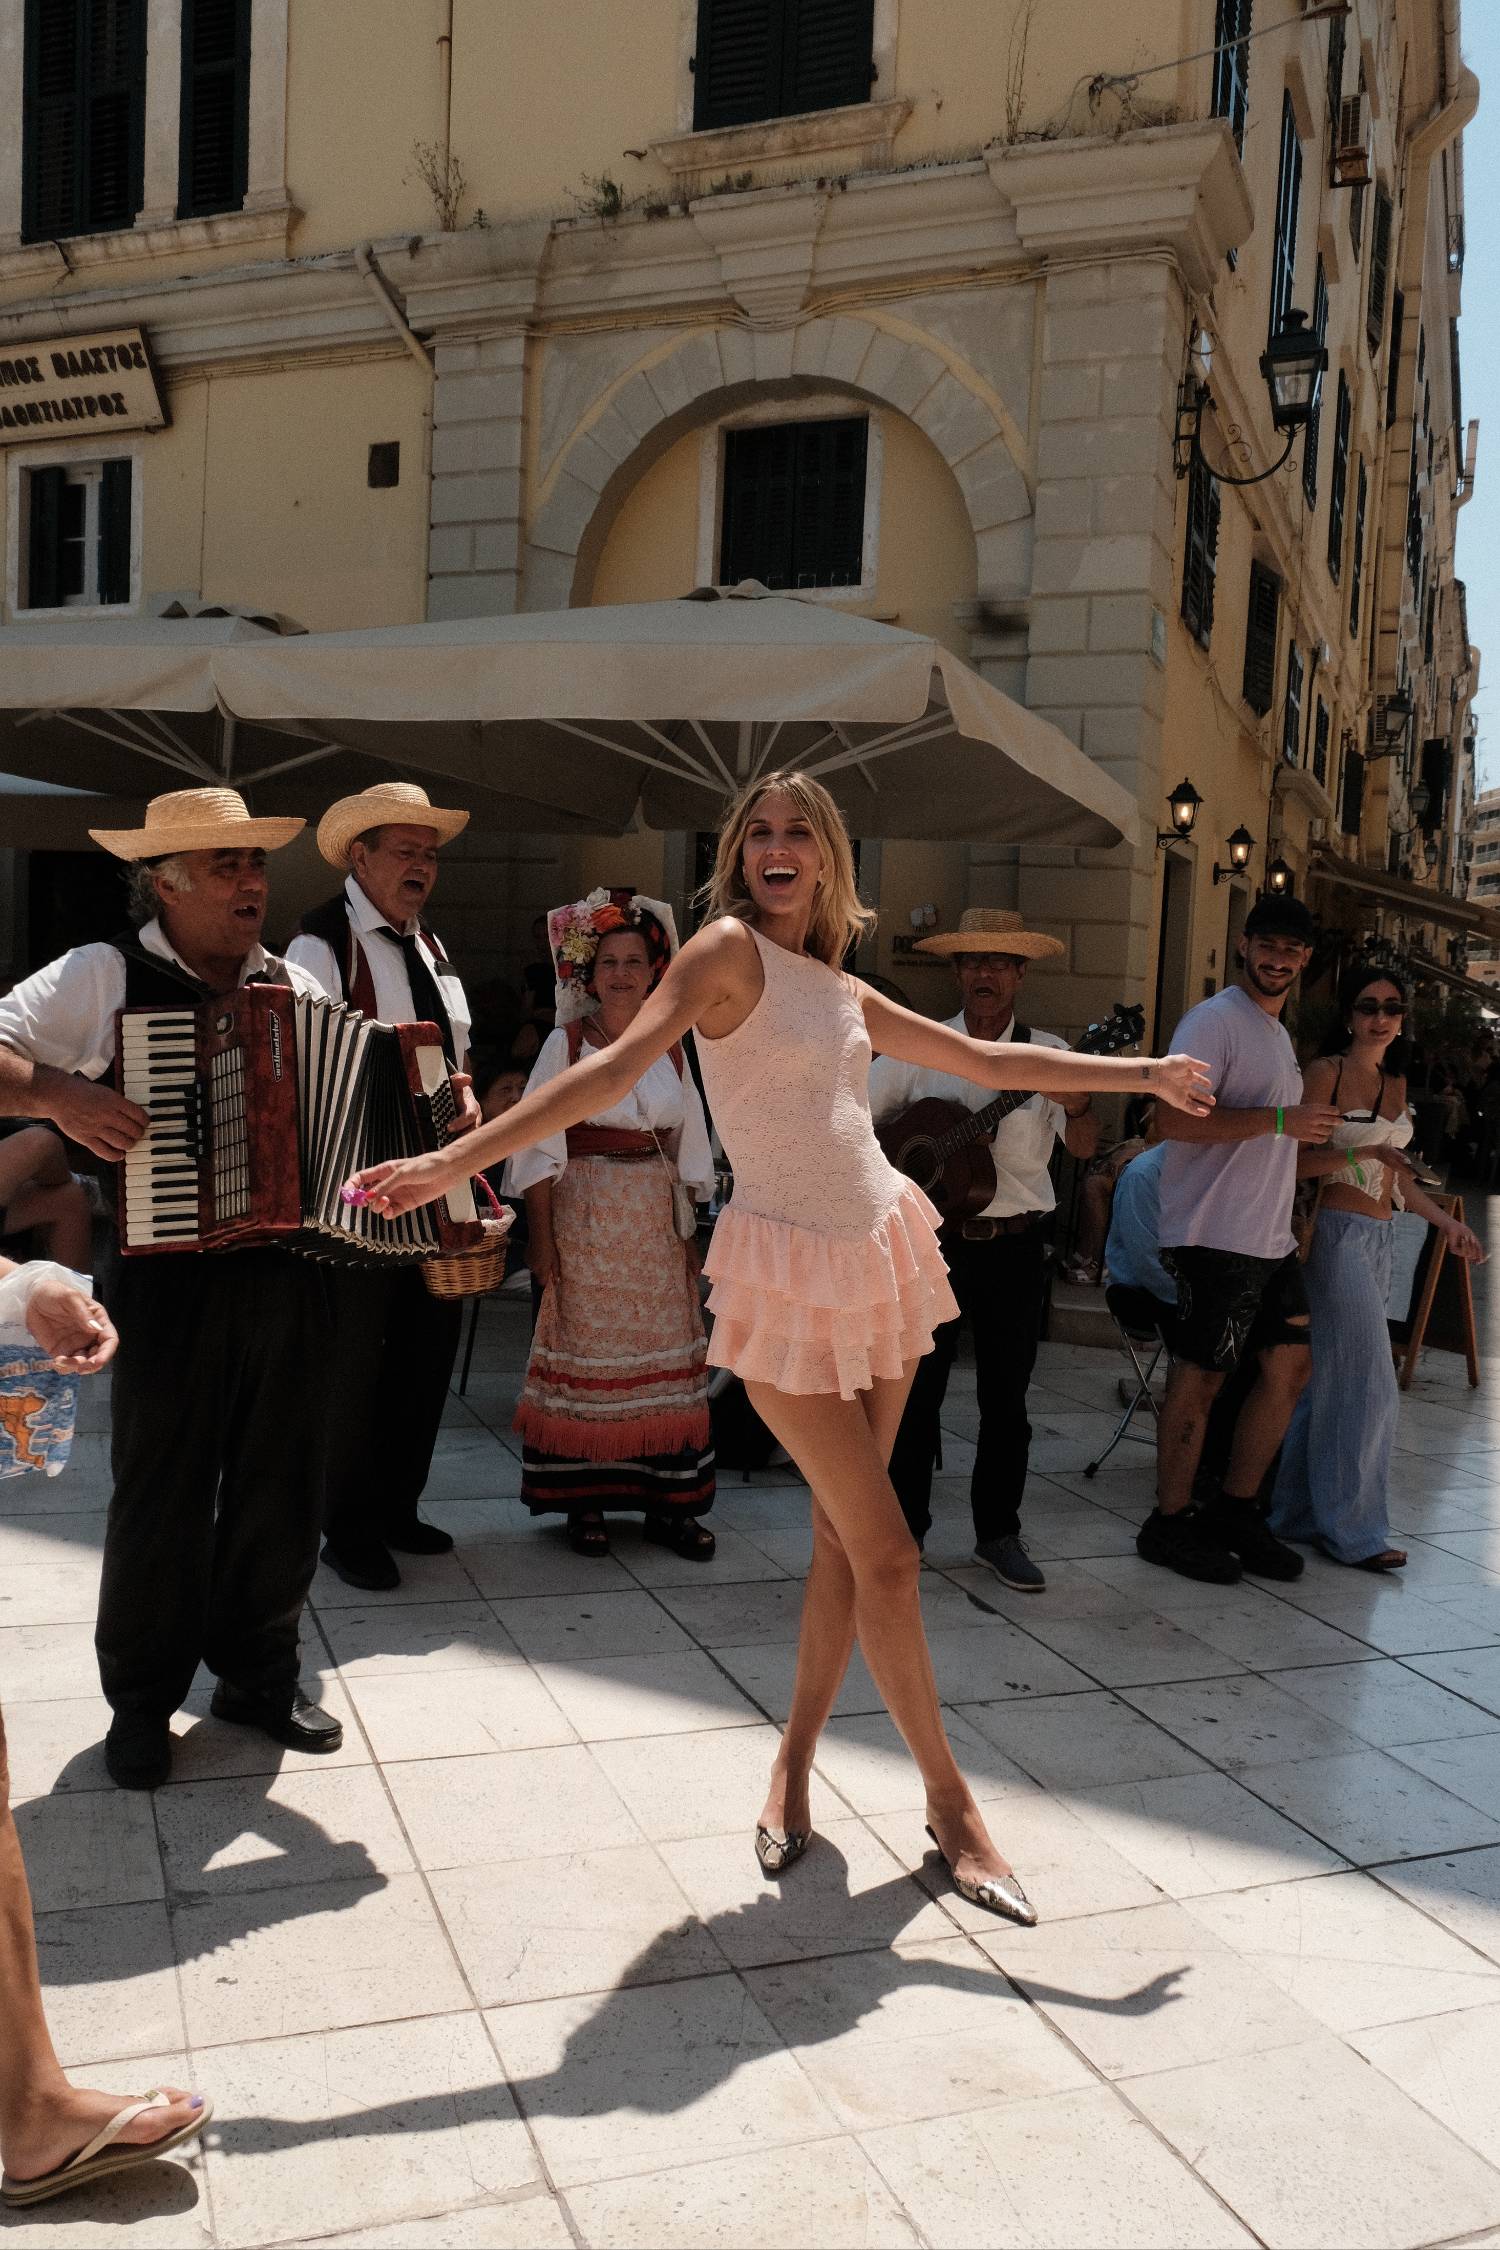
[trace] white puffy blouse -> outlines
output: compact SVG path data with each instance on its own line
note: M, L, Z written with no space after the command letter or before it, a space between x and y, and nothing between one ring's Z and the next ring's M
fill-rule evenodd
M703 1103L685 1058L681 1079L669 1054L654 1062L620 1102L588 1118L590 1126L637 1132L655 1130L697 1202L708 1202L714 1190L714 1167ZM556 1133L511 1157L506 1164L505 1193L516 1196L563 1173L568 1162L565 1135ZM569 1067L567 1031L557 1028L545 1040L528 1081L528 1094L560 1076Z

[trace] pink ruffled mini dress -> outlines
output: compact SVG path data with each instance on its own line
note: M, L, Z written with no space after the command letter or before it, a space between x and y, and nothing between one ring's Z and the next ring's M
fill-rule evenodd
M849 1399L931 1349L934 1327L959 1315L935 1232L939 1216L923 1193L888 1163L875 1138L867 1096L871 1046L853 981L813 958L791 954L753 931L764 971L763 996L735 1032L695 1041L713 1118L734 1172L733 1196L719 1217L705 1269L711 1283L709 1363L790 1394L834 1393Z

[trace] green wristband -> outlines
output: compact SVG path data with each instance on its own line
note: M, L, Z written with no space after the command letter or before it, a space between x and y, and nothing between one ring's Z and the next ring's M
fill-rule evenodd
M1284 1108L1278 1105L1274 1111L1275 1123L1274 1128L1275 1136L1280 1137L1284 1136Z

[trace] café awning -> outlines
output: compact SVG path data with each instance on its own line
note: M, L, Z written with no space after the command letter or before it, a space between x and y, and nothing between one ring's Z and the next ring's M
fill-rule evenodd
M1342 858L1322 845L1313 850L1310 873L1322 880L1356 894L1411 921L1426 922L1486 937L1500 944L1500 910L1457 898L1449 893L1432 890L1405 877L1363 867Z
M1462 992L1476 999L1491 1012L1500 1015L1500 986L1490 984L1440 963L1416 950L1408 955L1415 976L1420 980L1431 980L1453 990Z

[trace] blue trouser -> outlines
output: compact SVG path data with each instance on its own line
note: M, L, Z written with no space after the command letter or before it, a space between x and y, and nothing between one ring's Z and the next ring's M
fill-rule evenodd
M1398 1420L1399 1396L1386 1318L1391 1269L1392 1223L1339 1209L1321 1211L1304 1273L1311 1310L1311 1376L1287 1430L1269 1523L1278 1537L1318 1544L1340 1563L1358 1564L1382 1552L1389 1544L1387 1501L1389 1469Z

